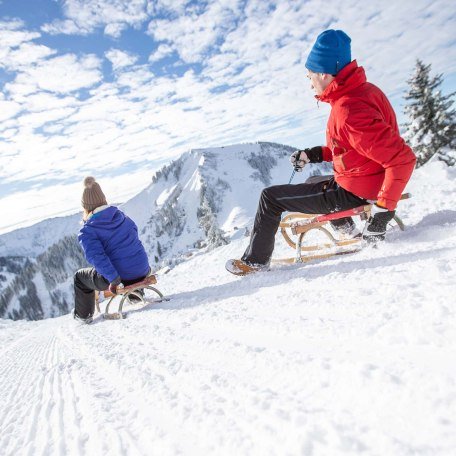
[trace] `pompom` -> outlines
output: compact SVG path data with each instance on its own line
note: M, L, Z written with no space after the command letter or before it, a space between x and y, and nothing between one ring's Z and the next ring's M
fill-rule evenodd
M92 186L95 182L95 178L91 176L86 176L84 180L84 187L87 188L91 188Z

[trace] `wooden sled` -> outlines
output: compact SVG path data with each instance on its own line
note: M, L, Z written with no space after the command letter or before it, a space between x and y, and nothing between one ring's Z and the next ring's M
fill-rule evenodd
M325 225L332 220L353 216L360 216L362 220L366 220L370 217L370 213L372 205L370 204L352 209L333 213L320 215L299 213L291 213L286 215L282 220L280 224L280 230L287 244L295 250L295 257L279 259L273 259L272 263L302 263L344 254L354 253L362 249L364 243L361 237L347 239L335 237L328 229ZM330 242L313 245L303 245L305 238L313 230L323 233ZM396 214L393 219L402 231L405 229L404 223ZM401 196L401 201L411 197L411 193L406 193Z
M125 314L121 311L126 300L131 304L134 304L130 298L135 297L137 302L143 306L147 304L147 303L143 295L140 291L150 290L157 294L159 298L156 302L168 301L169 299L165 298L163 294L156 288L152 286L158 282L154 274L148 276L143 280L125 287L117 287L117 295L107 291L104 292L104 296L110 298L106 306L103 316L106 319L121 319L125 318ZM119 304L117 312L110 313L109 311L111 304L118 295L121 298ZM101 314L99 303L97 298L96 303L97 311Z

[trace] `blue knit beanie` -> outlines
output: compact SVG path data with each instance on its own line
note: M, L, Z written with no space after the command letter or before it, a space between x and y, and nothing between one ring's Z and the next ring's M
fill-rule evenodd
M350 44L351 40L349 36L341 30L336 30L330 29L321 33L318 37L306 61L305 67L315 73L323 73L335 75L344 67L351 62L351 51Z

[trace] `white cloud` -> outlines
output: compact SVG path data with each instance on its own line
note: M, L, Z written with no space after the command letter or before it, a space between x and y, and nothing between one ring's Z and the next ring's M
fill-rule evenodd
M100 70L101 63L95 55L87 55L80 57L70 54L51 58L41 62L37 65L24 69L17 76L15 81L6 85L6 90L10 91L14 93L17 85L20 87L34 87L38 90L44 90L63 94L84 88L90 87L98 83L102 77Z
M0 22L0 68L4 68L8 71L15 71L22 67L34 64L54 54L55 51L46 46L34 43L33 40L41 37L40 33L23 30L24 24L20 21L15 20L11 21Z
M187 4L189 4L191 0L153 0L148 2L147 11L150 16L154 16L162 14L167 14L171 13L175 15L185 14Z
M52 35L62 34L73 35L82 34L82 35L90 33L91 29L78 24L72 20L66 19L68 20L56 20L51 23L45 24L41 27L42 32Z
M194 8L189 7L185 8L185 13L176 19L156 19L150 22L148 28L148 32L158 41L165 41L173 44L173 48L178 52L183 60L187 62L195 62L203 60L204 54L217 44L218 40L223 39L224 34L234 26L236 18L236 13L239 8L240 0L238 1L227 1L209 2L206 8Z
M21 109L21 105L19 103L12 101L4 100L4 98L3 94L0 94L0 122L2 122L13 117L18 113L19 113Z
M104 29L104 33L115 38L119 38L124 30L128 27L125 23L109 23Z
M28 112L45 112L51 109L62 109L70 107L78 107L81 103L73 96L69 95L63 96L60 94L55 94L48 92L40 92L35 94L28 97L26 104Z
M19 70L39 62L51 56L56 54L56 51L46 46L27 42L26 43L22 43L14 49L10 49L8 53L3 57L1 65L12 71Z
M147 20L147 6L145 0L63 0L63 10L66 20L57 20L43 26L42 30L49 33L88 34L99 28L104 28L105 33L112 36L118 37L124 27L129 26L137 27Z
M121 69L133 65L138 59L138 57L118 49L111 49L105 53L106 58L111 62L114 70Z
M172 47L167 44L160 44L156 50L156 51L151 54L148 59L150 63L156 62L167 56L171 55L174 51Z
M22 30L24 27L24 22L17 20L10 21L0 21L0 40L2 49L13 48L25 42L30 41L40 36L40 34L36 32L26 31L28 30Z

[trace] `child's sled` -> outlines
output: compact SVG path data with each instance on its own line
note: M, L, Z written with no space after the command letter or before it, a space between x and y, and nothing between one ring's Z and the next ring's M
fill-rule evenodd
M355 216L360 216L363 221L369 218L372 205L369 204L352 209L333 213L319 215L299 213L291 213L286 215L282 220L280 224L280 230L287 244L296 251L295 257L271 260L275 263L301 263L319 259L329 258L333 256L354 253L362 249L365 243L361 236L353 238L344 238L330 231L327 226L330 221L346 217ZM304 241L306 237L311 231L323 233L329 242L315 244L313 245L305 245ZM402 231L405 229L403 222L396 214L393 219ZM411 194L407 193L402 195L401 200L410 198Z
M152 290L159 298L156 302L169 301L158 289L152 286L158 282L154 274L148 276L143 280L125 287L117 287L117 294L110 293L109 291L104 291L104 296L110 298L106 306L103 316L106 319L121 319L125 318L125 313L122 312L123 306L126 301L131 304L139 304L143 306L148 304L144 294L146 290ZM109 310L111 305L116 297L120 297L120 300L117 312L110 313ZM97 311L101 314L99 303L97 298L96 303Z

